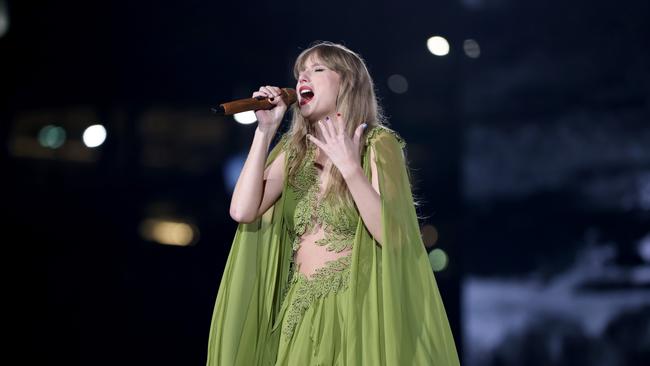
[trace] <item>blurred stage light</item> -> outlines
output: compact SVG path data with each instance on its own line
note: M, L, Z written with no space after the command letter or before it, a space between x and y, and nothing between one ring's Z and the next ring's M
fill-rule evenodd
M641 175L638 183L639 191L639 205L642 210L650 211L650 173L646 173Z
M7 6L6 1L2 0L0 0L0 38L4 36L7 32L9 28L9 12Z
M438 272L443 270L447 267L448 263L448 255L441 249L437 248L430 252L428 256L433 271Z
M156 219L145 219L140 226L140 233L143 238L150 241L154 241L160 244L166 245L185 246L193 244L198 236L198 229L193 225L184 222Z
M243 124L251 124L257 121L255 113L252 111L245 111L247 112L238 113L234 114L234 118L238 123Z
M389 77L387 81L389 89L393 92L398 94L402 94L406 92L408 89L408 83L407 79L403 76L399 74L394 74Z
M87 127L85 130L82 137L84 143L87 147L92 148L99 146L105 141L107 133L105 127L99 124L98 124Z
M66 139L66 134L65 130L61 127L52 125L47 125L40 130L38 134L38 140L40 145L44 147L49 148L55 149L61 147L64 143Z
M478 43L473 39L468 39L464 41L463 46L464 51L467 56L471 58L478 58L480 55L480 47Z
M444 56L448 54L450 47L448 42L445 38L438 36L432 36L427 41L427 47L429 51L433 54L437 56Z
M239 154L229 157L225 164L223 174L226 188L227 188L231 194L233 191L242 169L245 162L246 156L243 154Z
M426 225L422 227L421 232L423 240L425 247L429 248L433 247L436 243L438 239L438 232L436 228L432 225Z
M640 256L645 262L650 263L650 234L645 235L640 241L638 245L638 251Z

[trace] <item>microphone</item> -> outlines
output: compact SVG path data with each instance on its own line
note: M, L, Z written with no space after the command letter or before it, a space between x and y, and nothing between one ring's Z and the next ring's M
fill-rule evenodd
M267 97L259 96L258 97L241 99L221 104L217 107L211 108L212 112L218 115L232 115L236 113L253 110L266 110L271 109L276 106L270 102ZM281 88L282 92L281 97L288 106L296 102L297 98L295 89L287 88Z

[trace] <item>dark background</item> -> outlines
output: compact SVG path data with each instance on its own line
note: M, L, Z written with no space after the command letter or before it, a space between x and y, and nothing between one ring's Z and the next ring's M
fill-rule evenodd
M294 86L291 70L295 57L317 39L340 42L364 56L392 127L405 138L423 225L434 225L439 235L435 246L449 254L449 266L436 274L464 365L639 365L648 357L650 320L650 75L648 3L643 1L551 1L524 3L511 0L458 0L443 2L194 2L0 1L0 14L9 24L0 36L1 138L4 274L11 349L28 364L131 365L203 365L212 308L236 225L228 215L230 192L223 173L231 160L247 152L255 127L209 114L210 106L249 95L261 85ZM139 227L146 218L168 218L192 222L201 234L192 246L163 246L142 238ZM37 136L43 125L61 125L67 132L65 143L56 150L38 145ZM105 144L91 150L80 144L83 129L99 122L107 128ZM450 54L439 58L427 51L426 40L435 34L447 38ZM395 73L409 81L406 93L393 93L386 80ZM480 57L469 57L462 46L468 38L480 44ZM493 329L515 319L514 313L523 316L516 327Z

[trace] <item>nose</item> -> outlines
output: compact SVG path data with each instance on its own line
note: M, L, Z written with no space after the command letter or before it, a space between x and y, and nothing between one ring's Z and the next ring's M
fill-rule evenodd
M307 76L305 72L303 72L299 74L298 79L298 83L307 82L309 81Z

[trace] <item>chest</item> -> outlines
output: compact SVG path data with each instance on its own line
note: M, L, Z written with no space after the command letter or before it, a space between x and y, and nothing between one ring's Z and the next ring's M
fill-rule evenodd
M315 149L308 152L304 160L293 176L288 178L288 182L283 194L287 194L284 209L284 219L296 233L301 233L317 224L323 225L347 231L354 231L359 217L355 206L349 207L340 204L336 190L332 190L331 194L327 194L328 186L332 180L332 162L322 155L317 155Z

